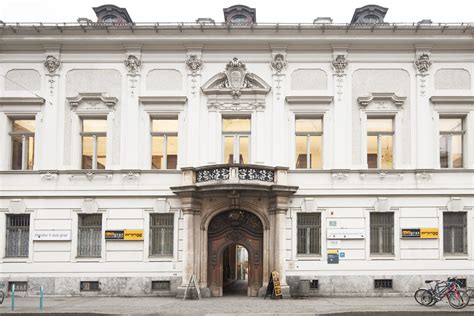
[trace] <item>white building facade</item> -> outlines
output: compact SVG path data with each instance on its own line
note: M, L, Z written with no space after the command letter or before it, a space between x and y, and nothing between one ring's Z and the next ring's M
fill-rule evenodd
M0 280L34 296L42 285L47 295L182 295L191 275L195 275L205 296L222 296L229 264L225 250L240 245L248 250L248 296L264 295L271 271L279 272L284 295L380 295L390 293L412 293L426 279L456 275L473 284L474 171L474 63L473 32L470 24L391 24L383 21L387 9L373 5L357 9L350 24L334 24L328 19L316 19L313 24L257 24L255 10L241 5L224 9L225 24L206 19L184 24L133 23L126 10L113 6L95 7L98 23L83 19L67 24L0 24Z

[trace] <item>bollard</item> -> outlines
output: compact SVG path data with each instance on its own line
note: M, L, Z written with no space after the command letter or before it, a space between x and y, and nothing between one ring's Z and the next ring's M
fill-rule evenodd
M40 286L40 303L39 308L41 312L43 309L43 288L44 287Z
M11 306L11 310L14 311L15 305L15 284L12 284L12 293Z

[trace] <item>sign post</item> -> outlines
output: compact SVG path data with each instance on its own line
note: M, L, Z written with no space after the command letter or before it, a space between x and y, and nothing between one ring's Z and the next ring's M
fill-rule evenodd
M270 295L272 299L281 299L282 295L281 286L279 278L279 273L275 271L274 271L270 273L269 281L264 299L265 299Z

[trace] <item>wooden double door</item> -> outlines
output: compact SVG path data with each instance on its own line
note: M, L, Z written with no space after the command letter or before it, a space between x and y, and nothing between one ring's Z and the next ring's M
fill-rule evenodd
M227 247L238 244L243 246L247 249L248 255L248 285L247 296L257 296L263 282L263 225L259 218L255 215L249 212L241 210L232 210L218 214L211 220L208 230L208 285L211 292L211 296L223 296L224 252Z

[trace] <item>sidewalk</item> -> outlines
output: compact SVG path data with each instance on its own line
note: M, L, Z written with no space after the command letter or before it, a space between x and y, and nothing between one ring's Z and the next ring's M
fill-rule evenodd
M431 308L421 306L411 297L366 297L362 298L354 297L344 297L293 299L275 300L252 297L235 297L209 298L201 300L182 300L174 298L142 297L45 297L43 314L70 315L193 315L322 315L328 314L337 315L392 315L403 316L424 314L425 315L445 315L449 313L456 313L456 315L474 315L474 306L469 306L460 311L453 309L444 301ZM37 315L39 311L39 298L35 297L31 298L15 298L15 312L24 315ZM11 301L8 297L0 307L0 314L11 313Z

